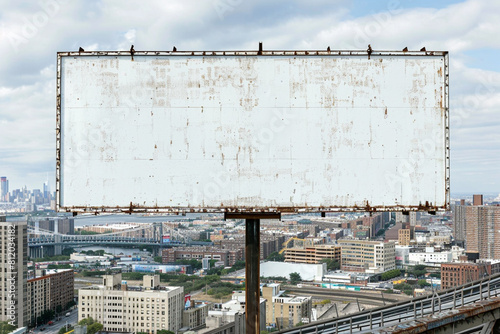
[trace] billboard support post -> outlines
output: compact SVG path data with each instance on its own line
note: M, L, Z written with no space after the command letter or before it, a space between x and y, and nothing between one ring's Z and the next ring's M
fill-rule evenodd
M246 232L245 235L245 258L246 262L245 269L245 308L246 334L258 334L260 331L260 219L277 219L281 220L281 212L226 212L224 215L224 220L229 219L245 219Z
M245 305L246 333L249 334L260 333L260 219L246 219L245 222L246 227L245 246L245 256L246 260L245 277L246 286L245 291Z

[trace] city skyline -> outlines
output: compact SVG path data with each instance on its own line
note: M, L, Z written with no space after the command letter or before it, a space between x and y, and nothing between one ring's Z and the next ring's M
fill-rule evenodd
M74 3L56 0L44 0L32 6L21 3L4 4L4 13L0 18L0 46L4 52L5 60L0 66L0 174L10 179L9 189L20 189L26 185L30 189L39 189L48 176L53 190L55 183L55 91L56 51L77 51L81 46L86 50L129 50L132 43L136 50L171 50L174 45L181 50L255 50L260 40L266 49L338 49L366 50L368 43L376 50L418 50L424 46L429 50L445 50L450 52L451 186L451 193L499 193L500 187L496 175L500 175L500 118L495 116L500 95L500 69L496 57L500 46L496 36L500 23L498 16L500 4L481 0L432 2L428 1L391 1L374 3L369 1L319 1L314 5L301 1L269 3L262 1L248 3L241 1L215 0L202 3L192 1L152 3L148 8L139 9L131 2L109 2L104 4L96 2Z

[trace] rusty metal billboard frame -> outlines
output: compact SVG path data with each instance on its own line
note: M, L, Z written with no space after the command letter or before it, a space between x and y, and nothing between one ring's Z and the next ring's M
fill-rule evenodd
M431 212L445 210L449 210L450 198L450 154L449 103L449 57L447 51L359 51L342 50L320 51L302 51L136 51L132 53L128 51L111 51L57 52L57 69L56 106L57 110L56 131L56 210L64 212L91 212L96 214L100 212L131 213L175 213L198 212L230 213L243 212L339 212L362 211L366 212L387 211L427 211ZM213 207L202 208L184 207L142 207L131 202L129 206L105 207L94 206L88 207L75 206L67 207L61 205L61 144L62 138L61 109L61 83L62 61L63 57L85 57L87 56L137 56L188 56L193 57L214 56L267 57L292 56L311 57L320 56L324 57L333 56L363 56L370 57L382 56L403 57L407 56L438 57L443 57L443 80L444 93L442 110L444 111L444 129L445 155L444 159L445 191L445 204L438 206L428 202L407 206L390 206L378 207L369 204L349 207L336 206L332 207L268 207L264 209L255 209L232 207L217 208Z

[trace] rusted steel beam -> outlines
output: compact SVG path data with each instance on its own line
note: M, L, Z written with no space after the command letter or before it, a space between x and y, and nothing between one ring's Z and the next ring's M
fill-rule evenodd
M258 334L260 331L260 253L260 219L246 219L246 232L245 247L246 269L245 273L246 297L245 301L246 331L247 334Z

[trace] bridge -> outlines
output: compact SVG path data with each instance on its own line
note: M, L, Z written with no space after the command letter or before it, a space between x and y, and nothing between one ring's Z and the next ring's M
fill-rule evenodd
M368 310L351 315L312 323L291 329L284 330L276 333L304 334L365 333L393 333L406 334L429 333L484 333L499 332L500 324L500 300L500 274L496 274L484 279L453 288L434 293L428 296L416 298L408 301Z
M186 240L172 240L167 243L162 243L162 227L158 228L158 224L143 224L143 226L105 234L85 235L66 235L32 226L28 226L28 244L30 257L42 257L48 255L56 255L61 254L62 249L69 247L90 245L121 246L153 246L158 249L168 247L177 247L189 244Z

